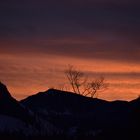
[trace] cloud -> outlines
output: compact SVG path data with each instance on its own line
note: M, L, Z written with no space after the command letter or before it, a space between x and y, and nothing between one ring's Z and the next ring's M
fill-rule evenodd
M139 15L140 11L140 2L136 0L120 0L122 1L114 0L73 0L69 1L59 0L25 0L21 1L17 0L5 0L0 3L0 15L1 19L0 26L0 75L4 81L9 82L13 92L17 93L23 90L22 95L31 93L45 89L45 75L50 81L50 83L56 83L57 79L61 79L62 70L66 64L71 63L78 66L84 65L84 66L88 67L88 74L95 75L96 71L101 72L111 78L111 80L117 79L117 82L123 78L131 83L131 79L137 79L139 76L140 46L140 19ZM115 88L114 92L122 93ZM50 76L56 77L56 81L54 77L50 80ZM132 92L136 95L138 91ZM31 87L27 86L32 83ZM19 80L20 78L21 84L19 84ZM114 97L119 95L117 93ZM27 84L22 84L27 82Z
M140 59L140 49L138 40L135 41L132 39L127 38L120 35L115 35L110 33L106 34L101 32L100 34L98 33L92 34L88 36L80 36L76 35L72 37L58 37L60 38L55 37L51 38L52 37L44 38L30 38L27 40L22 39L4 40L0 43L2 47L0 49L1 53L16 54L22 54L20 53L35 55L48 55L48 54L61 56L65 56L78 58L89 59L93 60L96 59L115 61L121 61L134 63L138 63Z
M5 29L5 34L11 32L11 36L14 35L18 37L19 33L28 36L36 34L48 34L52 33L53 34L57 34L57 30L59 35L65 35L70 33L72 29L68 30L72 25L73 29L72 31L74 35L74 33L79 32L79 28L76 27L81 27L82 32L85 29L89 31L91 30L93 31L100 30L127 31L134 30L136 27L139 28L139 21L140 23L139 15L140 9L139 7L140 5L134 1L130 0L130 2L125 0L121 1L122 2L108 0L104 1L103 0L97 1L78 1L80 0L72 1L43 1L24 1L20 2L16 0L11 2L9 1L4 4L1 4L0 11L1 21L0 25L2 30L1 37ZM115 3L113 5L109 3Z
M34 52L51 54L62 55L86 58L111 59L122 61L129 61L136 62L140 60L139 54L140 46L139 48L140 43L139 39L140 33L140 17L139 19L140 7L139 2L135 0L124 0L120 1L102 0L96 1L86 0L66 1L62 0L58 2L54 0L53 1L45 0L40 1L36 0L24 1L20 2L16 0L14 1L3 1L1 5L0 12L1 19L0 26L0 36L1 46L0 51L9 53L10 52L28 52L32 53Z

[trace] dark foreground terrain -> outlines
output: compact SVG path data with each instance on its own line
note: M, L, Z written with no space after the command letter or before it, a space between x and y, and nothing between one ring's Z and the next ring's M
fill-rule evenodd
M99 99L86 97L72 93L51 89L45 92L38 93L20 101L15 100L11 95L4 84L0 83L0 139L27 140L59 140L57 139L66 140L129 140L127 139L136 140L140 140L140 98L133 100L129 102L125 101L114 101L110 102Z

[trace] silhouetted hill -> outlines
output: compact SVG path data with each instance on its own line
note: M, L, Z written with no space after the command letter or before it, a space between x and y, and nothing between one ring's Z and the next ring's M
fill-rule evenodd
M140 116L140 98L133 100L129 102L125 101L113 101L111 102L95 98L91 98L82 96L71 92L62 91L53 89L49 89L48 91L38 93L34 95L28 97L19 102L12 97L4 84L0 83L0 136L7 137L11 139L11 133L2 133L3 128L12 129L14 133L12 136L17 139L21 138L33 140L37 139L46 139L79 140L88 140L92 139L97 140L112 140L137 139L136 137L140 138L139 134ZM25 133L21 133L21 131Z
M21 105L20 104L17 100L12 97L7 88L4 84L0 83L0 115L5 115L18 118L19 119L26 121L29 119L29 113L27 109L26 109Z
M130 100L130 104L134 107L139 108L140 106L140 97L138 97L138 98L131 101Z
M130 102L131 108L132 106L133 115L133 119L135 122L136 126L140 126L140 97L138 97L138 98L131 101Z
M45 92L41 92L35 95L30 96L27 98L21 101L21 103L25 105L32 109L39 109L37 108L45 109L49 111L54 111L62 113L63 112L80 113L88 112L93 111L93 107L104 105L108 103L109 102L99 99L95 99L87 97L82 96L71 92L67 92L54 89L49 89L49 90Z
M54 123L54 125L60 125L59 121L60 123L61 121L61 126L63 123L65 127L69 127L73 125L80 125L80 128L85 129L83 128L87 127L87 129L93 128L94 129L111 129L112 127L117 129L118 128L127 129L127 128L132 126L133 125L133 121L132 119L134 107L129 102L125 101L117 101L109 102L104 100L93 98L86 97L69 92L59 91L61 90L50 89L50 90L33 95L21 101L21 103L28 107L32 110L39 113L43 116L47 116L48 117L50 121Z
M6 100L4 99L8 100L6 99L11 99L12 97L7 88L4 84L0 82L0 100Z

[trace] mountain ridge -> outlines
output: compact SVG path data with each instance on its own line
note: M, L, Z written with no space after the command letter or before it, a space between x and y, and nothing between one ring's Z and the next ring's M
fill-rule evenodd
M6 86L2 83L0 81L0 114L9 116L14 117L26 122L27 121L29 120L29 116L30 116L27 108L23 107L16 99L12 97Z
M17 130L22 129L25 133L28 131L30 135L29 139L33 138L33 140L38 138L33 137L38 135L39 139L44 137L50 139L56 137L55 139L61 138L62 139L81 140L85 139L86 140L90 139L101 140L123 139L132 137L139 136L140 114L140 98L135 99L131 101L108 101L96 98L85 97L71 92L64 91L53 89L49 89L49 90L32 95L20 101L18 101L12 97L6 86L0 82L0 93L2 93L0 100L0 119L3 119L4 122L9 122L9 124L16 125L12 128L16 136ZM8 127L7 123L3 124L7 129L9 129L9 125ZM21 138L26 135L20 134ZM0 137L1 135L1 124L0 126ZM7 115L4 118L3 115ZM20 125L19 127L18 122Z

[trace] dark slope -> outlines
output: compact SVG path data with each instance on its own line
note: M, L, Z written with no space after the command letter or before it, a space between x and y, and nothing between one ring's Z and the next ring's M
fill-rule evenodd
M87 97L70 92L67 92L54 89L50 89L47 91L38 93L34 95L30 96L23 100L21 100L21 104L23 104L28 107L32 109L36 109L40 108L53 111L60 112L68 111L72 113L81 113L99 111L105 111L106 109L110 112L113 108L114 111L124 111L124 110L129 108L130 106L129 102L125 101L113 101L111 102L100 99Z
M86 97L69 92L59 91L61 90L50 89L50 90L33 95L21 101L21 103L28 107L34 111L42 110L42 112L46 112L51 114L52 112L56 114L64 114L60 116L64 119L64 115L69 114L69 117L74 118L69 122L73 121L74 122L77 118L81 124L79 125L86 125L92 127L105 127L109 128L114 127L119 127L126 128L131 125L132 125L133 121L132 118L131 120L133 114L132 107L130 103L126 101L118 101L110 102L103 100L94 98L96 99ZM67 119L65 123L66 125L67 123Z
M31 130L34 128L38 130L38 139L43 138L47 138L48 134L53 132L53 137L64 139L86 140L89 139L101 140L136 139L136 137L140 138L139 135L140 122L139 124L140 117L140 98L137 99L130 102L124 101L114 101L110 102L103 100L99 99L95 99L78 95L74 93L51 89L45 92L41 92L35 95L30 96L27 98L19 102L14 99L10 94L4 84L0 83L0 115L2 114L20 119L25 121L29 124L31 120L33 123ZM28 111L29 109L32 113L32 118Z
M90 98L86 97L76 94L69 92L62 91L53 89L51 89L45 92L41 92L35 95L30 96L27 98L21 101L21 103L28 107L32 109L42 108L43 109L47 109L49 111L63 112L68 111L72 113L78 113L83 112L81 113L93 111L94 107L96 106L101 107L99 106L107 105L108 102L103 100L95 99Z
M0 114L2 115L6 115L12 117L14 117L20 119L24 121L29 121L29 113L27 109L26 109L21 105L20 104L17 100L12 97L7 88L4 84L0 83Z
M130 102L131 108L132 106L133 115L133 119L135 122L135 126L140 126L140 97L131 101Z

